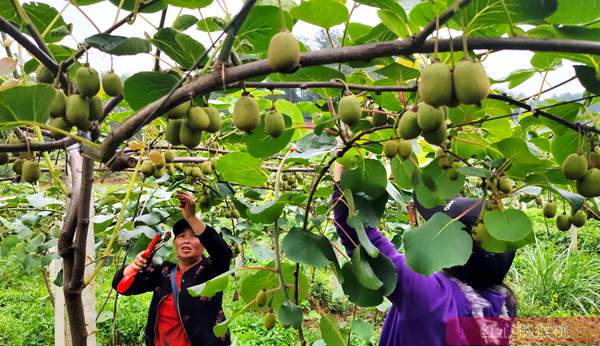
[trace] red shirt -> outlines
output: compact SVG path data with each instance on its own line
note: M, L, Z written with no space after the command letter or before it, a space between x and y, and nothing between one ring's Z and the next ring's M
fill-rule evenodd
M156 346L192 346L192 345L187 336L178 314L175 306L173 294L170 294L159 304L156 331ZM178 268L176 272L176 283L178 290L180 287L181 277L181 273Z

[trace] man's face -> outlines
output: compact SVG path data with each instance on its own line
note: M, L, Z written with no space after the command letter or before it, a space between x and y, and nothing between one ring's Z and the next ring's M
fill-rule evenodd
M175 246L177 257L181 260L199 260L201 257L204 249L198 238L193 233L191 229L187 229L175 238Z

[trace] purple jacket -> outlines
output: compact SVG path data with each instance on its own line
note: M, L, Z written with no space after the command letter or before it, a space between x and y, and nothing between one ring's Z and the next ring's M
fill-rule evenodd
M428 276L421 275L411 270L405 262L404 256L400 254L391 242L376 228L367 226L365 230L371 242L375 246L394 263L398 278L396 288L388 297L392 305L385 320L379 342L380 346L407 346L470 345L474 328L482 327L473 327L473 321L478 322L484 317L515 316L514 305L504 303L509 294L507 290L501 286L485 289L475 289L441 272ZM355 244L359 243L355 230L346 223L348 209L345 203L336 203L334 210L334 218L337 232L347 252L351 254ZM336 186L333 196L334 204L342 194ZM447 343L447 337L463 341ZM507 311L506 305L513 305ZM476 320L468 317L482 317ZM462 316L468 318L459 320ZM353 238L354 244L349 238Z

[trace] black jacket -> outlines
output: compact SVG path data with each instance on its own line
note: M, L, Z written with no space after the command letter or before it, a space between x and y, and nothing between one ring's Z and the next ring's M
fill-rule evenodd
M229 270L232 252L220 234L207 224L205 231L198 238L211 257L205 257L196 265L185 272L181 279L181 289L179 295L179 316L189 339L194 346L218 346L230 344L228 334L221 338L217 338L213 333L213 326L225 320L224 313L222 309L222 293L217 294L211 298L203 297L191 297L187 291L188 288L202 283ZM164 261L161 265L151 265L137 274L132 285L124 295L134 295L153 291L153 296L149 310L148 319L145 331L145 337L147 345L154 346L155 342L158 307L161 301L172 293L170 278L171 269L177 264ZM124 267L115 274L112 285L115 289L123 276Z

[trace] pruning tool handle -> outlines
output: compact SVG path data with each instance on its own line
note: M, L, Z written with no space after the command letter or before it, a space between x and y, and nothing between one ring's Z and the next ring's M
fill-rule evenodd
M131 272L123 277L117 286L116 290L119 294L123 294L130 288L134 281L135 277L139 271L139 269L135 268ZM152 239L146 250L142 253L142 257L146 259L150 256L156 244L161 237L161 233L156 233Z

